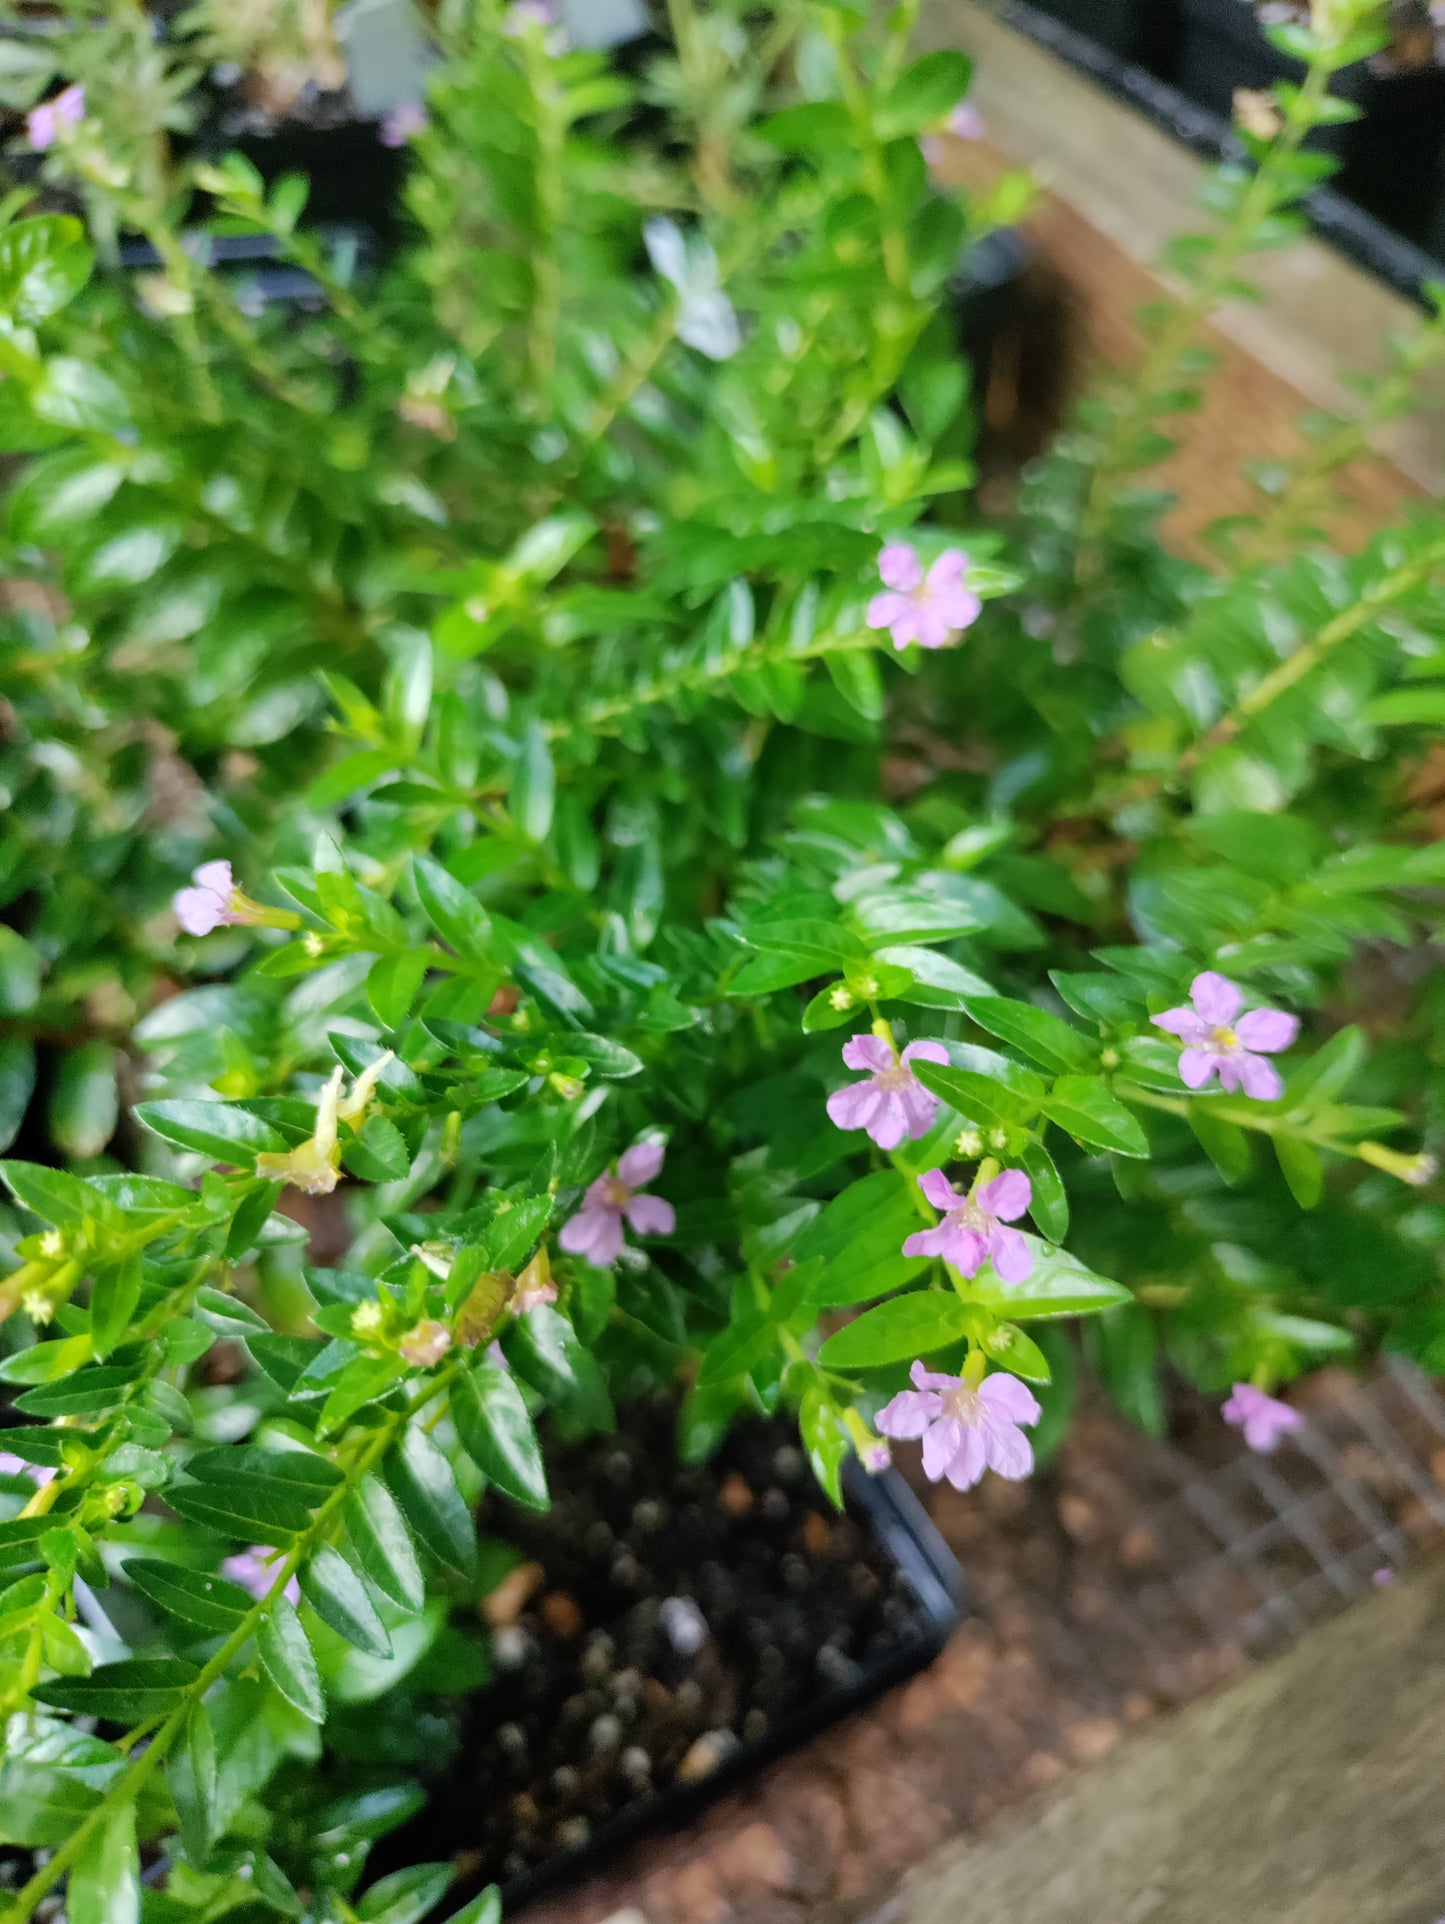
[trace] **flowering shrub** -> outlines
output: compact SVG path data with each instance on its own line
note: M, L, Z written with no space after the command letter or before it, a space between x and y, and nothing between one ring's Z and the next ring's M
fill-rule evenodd
M1302 139L1347 112L1326 82L1377 43L1370 6L1339 0L1274 36L1308 68L1210 189L1221 229L1170 251L1181 294L1150 315L1143 367L1090 402L1002 527L985 528L968 493L971 409L946 294L959 255L1027 200L1017 181L969 205L935 185L939 141L976 134L961 55L910 56L911 3L870 25L848 0L674 11L675 47L637 85L562 42L548 9L443 6L430 96L377 131L410 151L410 240L373 282L300 221L306 190L194 139L192 15L158 36L137 8L14 43L0 83L27 123L0 240L0 434L17 461L7 504L0 1118L15 1141L0 1324L14 1422L0 1466L0 1842L36 1853L0 1918L22 1924L65 1878L70 1924L217 1917L417 1920L446 1900L451 1864L417 1866L356 1895L370 1848L445 1761L445 1700L486 1675L478 1611L508 1556L474 1532L478 1490L545 1507L542 1432L606 1431L618 1397L677 1382L680 1450L704 1455L739 1412L790 1407L823 1487L916 1437L930 1477L1023 1476L1068 1417L1075 1317L1115 1399L1157 1428L1165 1356L1267 1448L1297 1419L1271 1392L1320 1359L1386 1341L1438 1365L1445 1321L1425 1132L1438 1128L1442 1001L1427 966L1445 868L1417 768L1441 709L1441 525L1428 511L1346 558L1321 543L1334 476L1445 343L1426 321L1348 422L1323 423L1210 573L1160 549L1145 475L1201 366L1197 328L1328 165ZM208 240L259 236L310 290L301 310L268 308ZM149 266L119 270L117 235L147 242Z

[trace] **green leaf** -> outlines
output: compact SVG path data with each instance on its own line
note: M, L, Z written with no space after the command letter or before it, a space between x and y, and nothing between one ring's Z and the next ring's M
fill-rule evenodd
M367 975L366 990L368 1000L380 1023L387 1030L398 1028L408 1015L427 972L429 962L424 950L417 949L379 958Z
M419 1426L413 1422L389 1454L384 1465L387 1482L413 1532L440 1561L467 1577L476 1565L476 1537L471 1511L462 1497L447 1458Z
M443 1924L501 1924L502 1913L500 1891L497 1886L490 1886L455 1914Z
M1083 1145L1136 1158L1149 1157L1148 1139L1132 1113L1115 1097L1100 1078L1070 1075L1059 1077L1042 1107L1047 1116Z
M1053 1159L1041 1141L1031 1138L1022 1151L1020 1161L1031 1182L1030 1214L1037 1227L1051 1243L1061 1243L1067 1237L1070 1217L1067 1194Z
M41 1703L128 1726L175 1710L200 1673L195 1665L175 1658L126 1659L97 1667L88 1677L51 1678L36 1686L32 1694Z
M899 1361L914 1359L954 1343L965 1333L970 1321L969 1309L955 1293L925 1290L909 1293L876 1306L826 1340L819 1353L819 1364L830 1369L872 1368Z
M135 1805L122 1801L113 1806L86 1839L70 1873L66 1890L66 1916L69 1924L139 1924L141 1912Z
M168 1614L212 1637L229 1635L253 1607L253 1600L245 1590L221 1577L153 1559L128 1557L122 1569L126 1580Z
M285 1485L275 1485L259 1477L235 1476L225 1480L174 1485L165 1492L165 1502L182 1517L235 1539L286 1549L310 1521L311 1506L304 1493Z
M67 1772L14 1757L0 1767L0 1842L27 1848L58 1846L66 1842L97 1806L101 1794Z
M445 1895L455 1876L454 1866L449 1862L411 1866L382 1878L369 1888L357 1902L355 1915L360 1924L418 1924Z
M1323 1195L1324 1172L1321 1158L1313 1145L1297 1137L1276 1134L1273 1139L1276 1156L1282 1173L1294 1199L1303 1210L1312 1210L1317 1206Z
M0 1153L9 1148L19 1131L34 1090L36 1075L36 1061L34 1045L29 1039L18 1035L0 1036Z
M82 1179L66 1172L20 1161L0 1162L0 1173L17 1201L44 1220L61 1227L96 1219L108 1213L99 1197Z
M182 1733L165 1762L166 1780L177 1814L182 1844L191 1863L198 1867L205 1864L217 1831L217 1777L215 1737L204 1704L193 1704Z
M43 969L42 958L36 949L14 930L5 925L0 925L0 1015L17 1015L26 1013L38 1000Z
M367 1592L362 1578L332 1545L320 1544L300 1570L300 1585L303 1596L325 1623L357 1648L380 1658L391 1656L392 1643Z
M14 1407L26 1414L50 1418L84 1415L106 1411L126 1400L126 1393L137 1380L137 1368L127 1364L85 1367L64 1380L28 1391L17 1399Z
M1208 1101L1189 1102L1187 1119L1196 1138L1223 1180L1232 1186L1238 1185L1249 1173L1251 1158L1249 1138L1243 1129L1215 1115Z
M988 1264L971 1284L971 1296L1003 1319L1021 1322L1047 1317L1086 1314L1133 1302L1130 1291L1093 1272L1068 1252L1054 1247L1025 1232L1024 1238L1034 1259L1030 1276L1018 1283L1004 1282Z
M540 724L532 723L524 736L520 753L514 767L508 800L509 814L529 840L540 842L546 838L552 822L556 788L555 771L546 735Z
M90 1330L92 1347L97 1357L104 1358L121 1340L139 1303L142 1281L140 1258L138 1252L124 1261L98 1267L92 1287L90 1305Z
M86 284L92 271L93 255L82 222L71 215L44 215L15 222L0 234L0 311L23 325L31 325L49 318L70 303Z
M425 1585L407 1526L391 1493L378 1478L368 1475L349 1499L346 1509L347 1531L362 1569L373 1585L397 1606L412 1611L420 1610L425 1600Z
M464 1448L491 1483L514 1500L535 1509L547 1509L550 1500L539 1444L521 1392L508 1373L485 1361L453 1383L450 1398L451 1415Z
M82 431L93 430L108 434L124 434L134 432L126 396L114 380L91 362L66 355L52 355L46 360L42 377L31 391L31 405L36 417L55 426Z
M343 1165L351 1172L370 1182L383 1183L399 1180L409 1175L412 1165L411 1153L396 1124L383 1116L372 1116L365 1123L361 1135L346 1142L342 1154Z
M609 1431L616 1427L611 1399L596 1360L580 1342L568 1320L550 1307L540 1306L513 1319L503 1337L503 1349L512 1368L527 1383L587 1428Z
M966 55L955 50L945 50L923 55L907 66L875 110L875 123L880 139L889 140L924 130L944 119L967 92L974 65Z
M981 1345L987 1355L1009 1372L1026 1380L1048 1384L1051 1380L1051 1370L1048 1360L1038 1345L1018 1327L1005 1322L980 1337Z
M1131 1304L1100 1318L1092 1327L1095 1359L1106 1389L1124 1415L1149 1434L1162 1437L1166 1429L1166 1416L1158 1363L1158 1338L1154 1318L1143 1308Z
M808 1291L808 1302L818 1307L838 1306L881 1296L913 1279L927 1266L928 1258L905 1257L900 1253L906 1236L924 1225L907 1180L900 1172L884 1169L861 1179L837 1195L804 1231L793 1251L799 1266L815 1258L826 1264L822 1274Z
M1027 1122L1036 1114L1046 1095L1045 1085L1029 1071L990 1050L951 1044L950 1055L958 1059L944 1065L916 1059L910 1064L919 1082L971 1121L988 1128Z
M257 1651L267 1677L284 1698L307 1719L319 1725L325 1720L325 1702L315 1657L297 1612L289 1601L282 1597L273 1603L257 1634Z
M1006 997L970 997L965 1005L969 1017L981 1027L1051 1071L1064 1072L1087 1069L1097 1061L1098 1050L1067 1023L1047 1011Z
M419 855L413 859L413 874L417 895L424 914L438 935L464 960L486 964L495 946L490 919L478 900L439 864Z
M146 1127L166 1141L238 1168L251 1168L257 1154L283 1152L290 1146L287 1139L273 1126L245 1110L226 1103L181 1098L139 1104L133 1113Z
M49 1101L48 1120L52 1141L70 1157L89 1158L99 1155L114 1134L119 1108L116 1074L116 1050L109 1044L95 1040L68 1051L62 1058Z
M1359 718L1367 724L1378 726L1418 725L1436 728L1445 726L1445 686L1394 689L1375 697L1364 705Z

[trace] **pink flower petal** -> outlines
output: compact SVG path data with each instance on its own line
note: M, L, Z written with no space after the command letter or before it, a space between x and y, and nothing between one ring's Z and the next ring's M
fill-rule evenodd
M1215 1056L1215 1065L1219 1073L1220 1086L1228 1094L1239 1090L1243 1082L1242 1055L1223 1052Z
M585 1191L581 1206L583 1211L606 1211L614 1208L613 1196L614 1190L613 1178L605 1172L594 1180Z
M916 612L916 638L925 649L937 649L946 646L951 636L952 630L949 622L934 602L921 603Z
M877 1112L866 1126L868 1134L879 1148L890 1151L898 1147L907 1132L908 1122L907 1112L898 1092L891 1090L879 1090L880 1100Z
M193 936L204 936L214 931L224 921L225 905L223 899L212 890L204 888L183 888L174 894L172 906L183 930Z
M939 556L930 567L925 578L927 592L934 597L962 588L969 564L966 553L958 549L949 549Z
M971 1278L976 1275L989 1255L989 1242L975 1229L961 1227L950 1218L943 1226L945 1233L945 1259L950 1262L965 1276Z
M1002 1280L1012 1283L1021 1283L1031 1274L1033 1263L1031 1251L1025 1237L1018 1231L1000 1224L995 1227L989 1236L989 1249L995 1271Z
M917 1359L910 1365L910 1380L916 1388L937 1390L941 1392L955 1390L961 1386L963 1379L959 1376L928 1370L921 1359Z
M639 1187L655 1179L664 1164L665 1146L656 1140L635 1145L624 1152L619 1159L617 1169L619 1180L631 1187Z
M964 1446L967 1438L971 1433L957 1417L950 1414L940 1414L924 1431L922 1439L922 1466L925 1474L931 1481L937 1481L946 1473L951 1462Z
M1189 1088L1198 1089L1208 1082L1223 1059L1210 1049L1199 1047L1189 1047L1182 1052L1179 1061L1180 1077Z
M1288 1049L1296 1039L1300 1026L1298 1018L1283 1011L1268 1009L1259 1009L1245 1013L1234 1026L1237 1037L1246 1050L1269 1054Z
M922 630L920 611L914 602L908 601L889 624L889 630L895 648L902 649L920 638Z
M957 1490L965 1491L981 1481L987 1462L986 1446L981 1431L976 1428L965 1428L960 1446L945 1470L949 1481Z
M842 1046L842 1056L845 1066L854 1071L884 1072L893 1066L893 1055L886 1041L872 1033L851 1036Z
M906 1063L921 1060L939 1064L947 1064L949 1057L947 1048L943 1043L928 1039L921 1039L907 1043L902 1052L902 1060Z
M947 1178L941 1169L934 1169L920 1175L918 1179L919 1187L925 1197L935 1208L946 1212L956 1207L963 1199Z
M1239 1077L1245 1094L1255 1100L1267 1102L1277 1101L1283 1093L1283 1081L1275 1066L1262 1056L1245 1053L1236 1058Z
M922 1437L937 1415L942 1400L935 1391L910 1391L898 1392L878 1414L876 1424L881 1433L899 1440L912 1440Z
M869 602L865 617L866 625L871 629L892 628L893 624L906 615L911 615L912 605L906 596L890 591L886 591L874 596Z
M559 1246L569 1253L583 1256L595 1266L601 1267L614 1260L622 1247L623 1239L620 1212L610 1209L585 1207L564 1224L558 1236Z
M1151 1018L1153 1024L1177 1036L1187 1043L1197 1046L1209 1040L1210 1028L1192 1008L1182 1006L1164 1012Z
M1016 1169L1006 1169L979 1190L977 1200L986 1212L1006 1222L1015 1220L1026 1212L1031 1204L1031 1181L1025 1173Z
M848 1085L829 1096L825 1105L827 1114L836 1127L847 1130L866 1129L882 1106L883 1094L870 1080Z
M974 592L964 589L950 591L937 597L934 605L951 631L958 632L970 627L979 617L982 611L982 601Z
M938 1103L931 1093L915 1082L899 1092L899 1100L905 1113L907 1133L912 1140L919 1140L929 1132L936 1118Z
M915 548L909 543L891 543L882 548L878 560L879 574L886 587L907 594L917 589L923 578Z
M1231 1025L1242 1006L1242 995L1237 986L1215 971L1206 971L1196 976L1191 983L1191 995L1196 1009L1203 1020L1213 1027Z
M1019 1480L1028 1476L1033 1468L1033 1453L1028 1438L1012 1423L989 1420L984 1424L982 1432L987 1464L999 1475L1010 1480Z
M946 1224L917 1232L907 1238L902 1247L902 1254L911 1257L941 1257L945 1255L949 1238Z
M1037 1399L1024 1383L1007 1372L997 1371L985 1377L978 1393L991 1415L1010 1424L1033 1424L1039 1421L1043 1410Z
M191 881L200 888L211 890L227 901L233 890L234 884L232 865L228 860L218 859L203 864L194 870Z
M674 1206L665 1199L651 1195L641 1194L633 1197L623 1208L629 1224L638 1235L655 1236L671 1235L677 1227Z

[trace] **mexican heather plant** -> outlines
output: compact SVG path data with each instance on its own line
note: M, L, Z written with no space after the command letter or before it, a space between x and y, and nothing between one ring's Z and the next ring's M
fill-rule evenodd
M915 6L673 4L672 45L637 84L565 45L546 8L444 0L429 95L378 131L410 146L408 242L374 279L303 219L306 187L214 150L195 103L216 9L156 29L138 5L72 3L51 33L3 41L15 190L0 206L0 434L6 448L0 1111L13 1137L0 1328L11 1424L0 1461L0 1840L29 1858L0 1918L24 1924L64 1881L69 1924L265 1918L416 1920L447 1902L451 1864L417 1866L357 1895L371 1842L410 1813L445 1747L446 1701L487 1671L475 1607L507 1565L472 1523L484 1481L521 1506L549 1502L537 1431L606 1431L618 1396L678 1383L682 1453L704 1455L741 1411L790 1407L823 1487L917 1438L929 1476L1025 1475L1068 1418L1075 1319L1119 1404L1160 1427L1164 1359L1215 1392L1257 1448L1281 1444L1299 1418L1271 1393L1317 1360L1386 1342L1438 1367L1445 1341L1430 1135L1438 1128L1442 1003L1430 964L1445 864L1426 811L1438 786L1443 530L1430 510L1347 556L1324 540L1333 477L1442 349L1438 319L1402 344L1355 421L1324 424L1210 572L1164 551L1146 478L1204 367L1197 330L1327 167L1303 137L1348 111L1326 83L1377 42L1372 6L1337 0L1275 38L1306 64L1209 189L1220 230L1179 245L1138 377L1091 399L1002 526L984 527L969 493L970 405L946 288L968 246L1027 202L1018 182L967 205L929 175L947 131L973 133L961 55L909 53ZM245 234L309 277L303 309L270 309L209 242ZM149 265L122 270L119 239L147 243Z

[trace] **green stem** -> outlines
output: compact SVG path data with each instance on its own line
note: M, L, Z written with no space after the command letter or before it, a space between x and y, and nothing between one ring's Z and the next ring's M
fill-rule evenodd
M1288 1113L1278 1114L1262 1113L1257 1105L1247 1101L1237 1102L1210 1097L1205 1104L1208 1113L1220 1120L1271 1137L1305 1141L1320 1149L1345 1157L1370 1161L1369 1157L1360 1158L1357 1144L1342 1140L1314 1126L1303 1126ZM1115 1080L1114 1089L1121 1100L1188 1119L1195 1104L1185 1097L1171 1097L1139 1087L1120 1077Z

